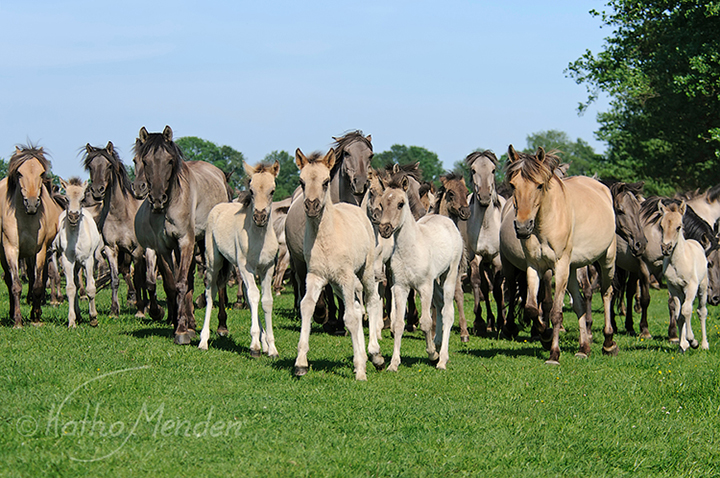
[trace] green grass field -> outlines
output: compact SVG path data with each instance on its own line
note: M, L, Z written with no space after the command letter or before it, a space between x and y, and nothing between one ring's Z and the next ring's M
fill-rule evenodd
M109 319L109 290L99 292L99 328L88 327L87 315L76 330L67 330L67 306L44 307L44 326L13 330L7 319L7 289L0 285L0 394L0 476L315 476L720 476L720 325L718 309L711 308L708 324L710 351L692 350L682 356L667 341L667 291L653 291L650 319L653 341L618 334L619 357L602 356L601 303L595 302L593 351L587 360L576 359L578 323L573 313L566 312L560 367L543 364L548 355L538 343L527 343L528 330L515 343L475 337L463 345L456 328L451 339L450 360L447 371L436 370L428 363L420 331L403 336L403 362L398 373L378 372L368 363L368 382L354 381L350 337L329 337L315 324L310 341L311 371L299 380L292 376L300 325L293 313L291 292L275 298L274 319L279 359L249 357L249 310L230 310L228 338L212 338L208 352L174 345L169 325L136 319L131 309L123 306L120 319ZM392 339L387 329L380 344L387 362L392 350ZM195 311L201 327L205 309ZM466 310L472 311L470 294L466 295Z

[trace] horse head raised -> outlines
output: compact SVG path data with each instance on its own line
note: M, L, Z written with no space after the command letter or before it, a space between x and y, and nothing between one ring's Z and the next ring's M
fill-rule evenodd
M148 133L145 127L141 127L134 149L135 155L134 159L136 167L136 180L132 190L138 197L146 190L148 200L154 212L158 213L162 212L167 208L171 189L183 171L184 162L181 150L173 141L173 133L170 127L166 126L162 133Z
M296 151L296 163L301 172L299 180L303 193L305 197L304 202L305 211L308 217L316 217L320 215L325 205L329 200L330 172L336 161L335 151L331 148L324 156L319 153L313 153L307 158L298 147Z
M532 234L535 228L535 220L546 192L553 180L562 185L555 172L559 164L559 158L553 153L546 154L543 148L539 147L535 154L517 153L511 144L508 149L509 162L506 177L513 193L512 197L515 208L515 216L514 225L516 234L519 239L526 239Z
M495 181L495 173L498 162L497 158L492 151L487 150L472 153L465 158L465 162L470 170L473 191L479 204L483 207L488 207L493 202L498 202Z
M272 165L259 164L253 167L243 161L243 167L250 180L248 189L249 191L249 198L252 202L253 208L253 212L252 216L253 220L258 227L263 227L267 226L271 213L273 202L273 196L275 189L275 180L279 172L280 166L278 160Z
M49 169L49 162L45 157L43 148L26 147L22 148L16 147L16 151L11 158L8 167L8 198L12 197L18 189L22 195L24 208L27 214L32 215L36 214L41 206L43 186L49 187L49 180L46 173Z
M61 185L65 192L67 200L66 213L66 217L69 224L74 227L78 225L82 216L82 202L84 198L86 190L88 186L88 181L81 181L78 177L73 177L68 181L61 179L60 180Z

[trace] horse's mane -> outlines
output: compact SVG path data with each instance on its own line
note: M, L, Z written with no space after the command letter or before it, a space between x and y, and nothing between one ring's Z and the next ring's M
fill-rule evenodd
M82 186L82 181L79 177L75 176L72 176L68 181L68 185L73 186Z
M124 196L132 195L132 184L124 164L120 158L114 146L110 155L106 148L100 148L94 147L88 144L85 150L82 162L85 170L89 172L91 163L94 158L100 155L106 158L110 163L113 174L112 176L113 186L118 183Z
M556 170L560 165L559 151L554 149L545 153L545 160L542 162L538 161L536 155L522 152L517 152L518 158L516 161L509 161L506 166L506 181L510 181L516 174L520 174L527 180L540 184L545 184L554 178L562 184L561 179Z
M390 164L385 166L385 171L388 177L386 187L389 188L402 188L402 179L405 177L409 177L414 179L419 183L421 183L422 172L419 167L419 163L411 163L407 164Z
M661 200L663 204L665 206L675 205L678 206L682 203L680 199L672 198L666 198L655 196L647 198L641 205L640 214L641 219L648 224L656 224L660 219L661 215L658 208L658 204Z
M481 157L486 157L496 165L498 164L498 160L495 154L490 150L485 150L483 151L477 151L469 154L465 159L465 163L468 165L472 164L475 160Z
M18 145L15 152L11 157L8 166L7 176L8 180L7 185L7 197L9 201L14 195L17 189L18 183L18 169L26 162L32 159L36 159L40 162L44 169L45 173L49 172L51 165L50 161L45 155L43 148L32 144L26 145ZM49 194L52 196L52 181L50 177L46 175L43 182Z
M167 152L175 158L171 177L175 177L179 178L184 176L186 169L184 154L174 141L166 141L163 133L148 133L144 142L138 138L133 148L133 153L137 156L141 158L149 154L155 154L161 150Z
M693 239L697 241L705 248L705 242L703 238L710 244L709 248L705 250L706 254L713 250L718 249L720 245L713 229L712 226L699 216L695 212L690 206L687 206L685 213L683 216L683 234L686 239Z
M720 200L720 183L719 185L714 186L703 193L698 189L691 191L680 193L676 193L675 197L681 199L688 201L704 195L707 202L710 203Z
M348 145L356 141L362 141L372 152L373 150L371 141L366 138L361 130L355 130L349 132L338 138L333 138L336 140L333 146L336 152L340 152ZM335 177L343 163L343 155L337 153L336 157L336 161L331 171L331 177Z

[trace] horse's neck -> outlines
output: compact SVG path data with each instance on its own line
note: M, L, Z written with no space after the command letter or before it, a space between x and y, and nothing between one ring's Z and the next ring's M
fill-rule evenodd
M405 251L413 251L417 245L417 240L419 231L419 227L410 210L408 205L404 205L403 212L404 217L398 230L395 236L395 249L402 252Z
M352 185L347 176L342 173L342 167L339 167L331 180L330 186L331 200L334 203L342 202L357 205L359 206L358 198L354 195Z
M315 236L324 233L333 231L335 220L336 208L328 196L325 197L325 203L317 217L310 217L306 216L306 230L311 232Z
M569 225L567 232L568 235L572 229L571 220L571 213L565 192L563 187L559 180L552 179L542 199L537 214L535 222L535 227L538 232L543 235L551 234L556 235L558 231L558 226L565 224Z
M695 212L699 216L711 225L714 225L720 217L720 201L715 201L711 202L707 200L707 193L703 195L686 202Z

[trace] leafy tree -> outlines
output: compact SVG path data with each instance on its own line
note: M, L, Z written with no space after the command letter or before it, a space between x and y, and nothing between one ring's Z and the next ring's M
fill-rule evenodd
M299 170L294 161L294 157L285 151L274 151L264 156L263 163L273 164L276 160L279 162L280 168L276 181L276 187L274 197L275 202L291 196L299 184Z
M590 11L614 30L605 40L604 50L597 54L588 51L580 58L569 65L567 72L577 83L586 85L589 99L579 107L581 112L603 92L610 97L610 110L597 116L601 126L596 136L608 144L607 157L598 163L603 175L631 181L645 179L647 192L667 194L678 188L687 189L710 186L720 182L720 168L716 167L720 153L720 23L720 2L702 0L609 0L605 12Z
M8 162L6 162L4 158L0 158L0 178L3 178L7 176L8 168Z
M391 146L390 150L375 154L371 165L376 168L383 168L387 165L396 164L404 164L419 163L419 166L422 171L422 179L426 181L438 182L439 177L444 174L444 168L436 153L430 151L422 147L414 146L409 146L396 144Z
M241 187L243 180L244 172L242 164L244 157L242 153L229 146L218 146L210 141L191 136L178 138L175 142L183 152L187 160L202 160L213 164L226 173L232 173L228 183L234 190Z

